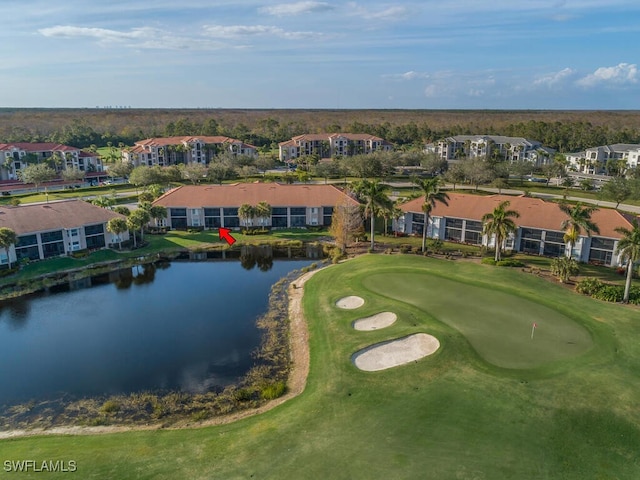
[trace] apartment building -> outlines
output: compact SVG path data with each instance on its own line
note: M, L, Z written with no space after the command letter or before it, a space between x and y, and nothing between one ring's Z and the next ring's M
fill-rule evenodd
M35 143L20 142L16 143L0 143L0 180L18 180L18 172L23 168L32 163L47 163L59 172L66 169L76 169L87 172L101 172L103 168L102 162L98 154L85 151L75 147L54 143Z
M606 173L608 169L607 163L613 161L617 170L622 169L637 168L640 157L640 145L636 144L614 144L610 145L598 146L589 148L584 151L571 153L565 155L571 169L582 173L593 174L599 174Z
M503 195L480 196L449 192L448 206L438 202L431 213L427 230L427 237L438 239L491 247L495 247L495 239L484 234L482 219L483 215L491 212L502 202L506 200L510 202L509 209L517 211L520 215L515 221L519 229L505 240L504 249L538 255L557 257L565 254L564 233L561 229L561 224L567 217L560 209L557 203L529 197L516 197ZM615 231L616 227L632 228L632 216L625 215L614 209L601 208L592 214L592 221L599 227L600 233L593 236L581 235L573 248L573 255L578 261L595 263L611 266L619 266L624 262L614 253L621 234ZM424 197L419 197L400 206L405 215L394 222L394 230L409 234L422 235L424 227L424 215L422 208Z
M296 158L306 155L316 155L320 158L326 158L348 156L363 154L369 154L378 151L388 151L392 150L392 145L383 139L374 135L354 133L323 133L319 134L306 134L297 136L285 142L279 143L279 157L281 161L286 162L295 163Z
M448 161L466 158L487 157L499 158L511 162L531 162L538 166L549 162L555 153L554 149L543 146L540 142L520 137L512 137L493 135L458 135L443 139L425 146L425 152L435 154L440 158Z
M107 231L107 222L113 218L125 218L124 216L81 200L75 199L44 204L32 204L16 206L0 206L0 226L12 229L17 234L18 242L9 248L9 257L4 250L0 250L0 265L7 265L9 258L12 264L23 259L40 260L65 255L79 250L103 248L129 239L129 232L123 232L119 236Z
M135 166L166 166L184 163L197 163L208 164L214 157L225 154L236 156L249 156L253 157L257 155L257 148L234 138L222 136L182 136L180 137L172 137L150 138L136 142L134 146L122 150L122 161L131 162Z

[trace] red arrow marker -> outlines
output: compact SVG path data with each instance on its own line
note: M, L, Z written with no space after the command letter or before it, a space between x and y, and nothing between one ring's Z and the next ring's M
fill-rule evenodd
M231 234L231 230L226 228L219 228L219 238L220 240L224 240L230 245L234 245L232 244L236 242L236 240Z

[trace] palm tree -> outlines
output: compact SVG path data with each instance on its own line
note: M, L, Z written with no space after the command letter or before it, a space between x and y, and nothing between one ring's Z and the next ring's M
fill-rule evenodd
M7 256L8 268L11 269L11 263L10 254L9 250L12 245L17 243L17 234L11 229L7 227L0 227L0 248L3 248Z
M159 205L153 205L148 210L151 219L155 220L156 226L157 228L159 221L167 217L167 208L163 206Z
M618 227L613 229L624 236L618 242L616 249L616 254L620 254L622 258L627 260L627 271L623 301L623 302L628 304L631 284L633 273L633 269L634 263L640 260L640 229L637 218L632 224L633 228L630 230L624 227Z
M448 206L449 197L446 192L440 191L440 179L437 177L424 179L416 178L412 182L417 185L424 195L424 201L422 206L422 210L424 213L424 223L422 235L422 252L425 252L426 248L426 240L428 224L431 212L438 202Z
M370 216L371 251L374 249L375 221L375 217L385 208L391 203L386 194L387 187L376 180L371 181L364 179L354 184L354 190L359 197L364 201L364 211L365 217Z
M564 232L563 240L566 242L566 250L567 257L572 258L572 250L583 231L589 236L593 233L599 234L599 228L591 219L591 214L599 209L591 206L584 206L581 202L577 202L574 206L566 203L559 203L559 209L569 217L563 221L560 227Z
M517 226L513 219L520 216L519 212L512 210L507 210L510 204L510 201L503 201L490 213L485 214L482 218L484 234L489 236L494 235L495 239L495 262L500 261L503 240L507 238L509 234L517 230Z
M128 216L126 221L129 229L134 230L134 247L137 247L137 243L136 239L135 230L140 229L141 235L141 240L143 240L144 230L144 226L149 222L150 218L149 212L141 208L134 211Z
M240 219L244 222L245 226L249 226L249 220L252 220L256 216L255 207L249 204L242 204L238 210L238 215Z
M119 244L119 249L122 250L122 240L120 234L128 230L127 222L124 218L116 217L109 220L107 224L107 230L112 233L118 236Z
M261 226L264 226L265 220L271 217L272 212L272 208L270 204L265 201L261 201L256 205L255 210L255 214L260 220Z

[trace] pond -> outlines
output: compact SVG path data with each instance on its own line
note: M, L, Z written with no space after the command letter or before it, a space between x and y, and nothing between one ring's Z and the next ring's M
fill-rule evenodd
M260 333L255 324L257 317L266 311L271 285L292 271L309 265L312 260L268 260L248 261L243 254L243 261L177 261L137 266L51 288L45 292L0 303L0 405L9 405L28 401L131 393L141 391L179 391L198 393L217 389L234 382L246 373L253 364L251 353L260 345Z

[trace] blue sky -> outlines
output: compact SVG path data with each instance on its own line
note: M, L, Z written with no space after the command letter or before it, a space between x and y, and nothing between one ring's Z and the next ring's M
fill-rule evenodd
M640 3L636 0L502 0L344 1L110 0L1 0L0 16L6 20L0 34L0 107L91 107L100 106L236 108L343 108L640 109Z

